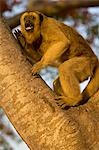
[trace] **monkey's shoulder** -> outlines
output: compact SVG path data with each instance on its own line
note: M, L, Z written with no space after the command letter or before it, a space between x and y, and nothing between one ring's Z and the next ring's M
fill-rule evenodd
M85 39L73 28L59 21L58 21L55 19L48 17L46 18L45 18L42 25L41 30L43 34L43 36L47 37L46 38L56 39L63 40L61 39L65 37L69 40L70 40L71 43L77 43L81 44L88 45Z

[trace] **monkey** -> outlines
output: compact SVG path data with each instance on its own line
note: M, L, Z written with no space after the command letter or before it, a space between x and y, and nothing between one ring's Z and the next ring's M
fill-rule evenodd
M57 67L59 73L58 77L53 83L54 90L58 97L56 100L59 105L63 108L67 106L77 106L80 104L82 104L88 100L95 92L99 90L99 61L97 57L94 53L89 45L85 39L73 28L63 23L58 21L54 18L48 17L42 13L37 11L33 11L35 12L27 12L23 13L20 19L21 29L21 31L16 31L15 34L20 43L23 47L28 55L32 60L35 60L32 70L33 75L34 75L39 72L42 68L44 68L49 65ZM89 76L91 78L89 83L82 93L81 94L80 89L79 84L87 79L88 79Z

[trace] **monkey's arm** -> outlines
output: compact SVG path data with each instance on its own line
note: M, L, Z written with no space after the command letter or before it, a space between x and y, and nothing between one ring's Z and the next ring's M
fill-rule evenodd
M14 33L18 41L18 42L22 49L21 49L23 54L24 54L29 61L32 65L37 62L41 59L41 55L37 53L38 52L32 49L34 48L30 47L28 49L27 44L25 38L19 29L17 29L17 31L16 29Z
M36 63L32 68L32 73L35 74L41 70L39 69L41 69L47 66L48 65L54 64L52 63L57 59L69 48L70 42L67 38L64 38L63 40L52 43L52 44L45 53L39 62Z
M26 45L26 41L25 38L19 29L18 29L14 31L14 34L16 38L22 49L24 49Z

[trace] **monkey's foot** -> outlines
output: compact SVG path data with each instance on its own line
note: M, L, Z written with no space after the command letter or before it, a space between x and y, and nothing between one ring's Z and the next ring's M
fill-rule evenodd
M58 96L58 98L54 99L58 102L56 102L60 107L61 105L61 108L69 107L73 107L78 105L78 101L75 99L68 97L67 97L63 95L62 96Z
M59 97L55 98L56 102L58 105L59 106L63 109L67 109L71 107L69 106L72 106L64 101L65 96L57 96Z

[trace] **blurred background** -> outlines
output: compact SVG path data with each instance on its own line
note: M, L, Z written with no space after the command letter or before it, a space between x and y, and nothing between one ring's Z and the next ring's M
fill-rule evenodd
M0 15L1 15L6 18L7 21L13 33L16 27L20 28L19 23L20 25L19 19L22 13L27 10L31 10L33 11L37 10L42 12L48 16L53 17L60 21L64 22L64 23L73 27L86 39L92 48L95 53L98 57L99 59L99 0L49 0L0 0ZM6 115L2 109L0 107L0 150L30 150L27 146L22 140L9 121ZM51 88L53 88L52 84L53 80L57 77L58 73L57 68L48 67L45 69L41 70L40 74L42 77ZM81 91L84 89L87 84L89 80L86 81L80 85L81 89Z

